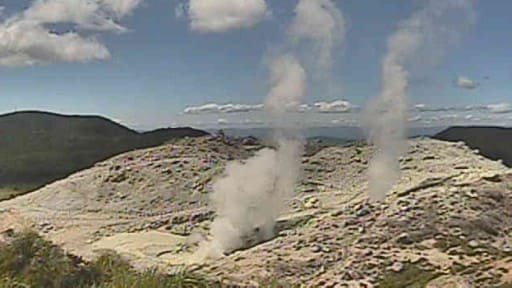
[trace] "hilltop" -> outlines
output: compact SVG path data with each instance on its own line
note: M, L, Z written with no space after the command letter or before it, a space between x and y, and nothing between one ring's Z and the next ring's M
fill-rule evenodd
M0 199L12 196L32 190L91 166L97 162L127 151L160 145L170 140L185 137L195 137L207 135L206 132L189 128L175 128L161 129L150 132L140 133L100 116L72 116L36 111L25 111L0 115Z
M239 141L227 141L219 137L200 137L192 139L184 139L158 147L130 152L114 157L32 193L0 203L0 232L29 226L72 253L91 260L104 250L114 250L128 259L139 269L157 266L172 274L176 265L186 265L190 270L226 279L243 286L258 283L257 277L274 278L289 284L305 284L310 287L409 287L438 287L497 287L504 283L512 283L512 245L512 171L498 162L487 159L463 144L421 138L409 140L409 151L400 161L402 177L383 203L369 204L365 202L367 186L366 173L369 158L374 148L361 143L344 146L328 146L302 158L303 176L287 209L278 222L275 238L226 256L219 260L203 262L197 259L198 243L208 237L208 228L215 215L209 200L213 182L229 161L246 159L262 147L257 143L243 143Z
M512 128L475 126L476 127L464 127L451 127L435 135L433 138L448 141L463 141L470 147L474 149L478 149L482 155L495 160L501 159L505 165L512 167Z

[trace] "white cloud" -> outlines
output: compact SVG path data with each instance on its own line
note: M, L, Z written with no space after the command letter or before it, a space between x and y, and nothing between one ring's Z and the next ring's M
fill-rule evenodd
M475 111L495 113L508 113L512 112L512 103L496 103L498 104L481 105L459 106L445 106L447 107L439 106L430 106L423 104L418 104L414 106L414 110L421 112L444 112L453 111L464 112Z
M122 32L127 29L115 22L125 16L131 14L136 7L141 3L141 0L95 0L91 1L79 0L36 0L29 8L23 12L22 18L25 20L34 21L42 24L55 23L75 23L79 28L100 31L113 31Z
M106 47L93 38L84 38L77 34L72 32L61 34L50 33L42 26L24 22L18 22L0 26L0 66L25 66L46 63L55 61L78 62L84 62L97 59L106 59L111 55Z
M495 104L487 105L487 109L492 113L512 113L512 103L497 103L499 104Z
M354 112L356 106L345 100L336 100L331 102L325 101L321 101L317 102L312 105L305 103L297 103L293 101L288 101L285 105L285 111L304 113L306 112L323 113L343 113ZM216 114L239 113L244 113L256 111L262 111L264 106L263 104L255 104L251 105L247 104L236 104L232 103L224 104L209 103L198 106L188 106L183 110L183 114Z
M228 125L229 123L229 121L228 120L223 118L219 118L218 120L217 118L217 124L220 125Z
M84 37L79 30L123 32L127 30L115 21L131 13L140 4L141 0L36 0L27 9L10 17L0 24L0 66L24 66L61 61L68 62L85 62L93 60L102 60L110 57L110 53L107 48L94 37ZM69 31L61 33L51 32L47 26L51 24L58 24L61 23L72 24L78 31Z
M243 124L248 125L260 125L264 123L262 120L253 119L249 118L245 118L247 119L244 119Z
M312 107L308 104L300 104L300 106L299 104L297 108L296 106L297 111L300 112L304 112L311 111Z
M468 89L474 89L478 87L479 85L478 83L468 78L463 76L459 76L456 81L456 85L461 88Z
M185 114L192 114L225 113L237 113L253 111L262 110L263 106L262 104L251 105L239 104L221 104L209 103L204 105L198 106L194 106L186 107L183 112Z
M107 7L110 11L114 13L115 16L119 19L125 16L130 15L131 15L136 8L141 4L143 0L100 0L99 2Z
M318 124L321 126L327 125L336 126L353 126L357 124L357 121L354 119L345 119L339 118L337 119L332 119L329 123L319 122Z
M415 106L414 104L414 109L415 109L421 112L434 111L441 111L443 110L438 110L438 107L432 107L428 106L425 104L416 104Z
M407 119L407 122L411 123L414 122L418 122L422 120L422 116L420 115L417 115L413 116Z
M350 102L343 100L334 100L336 101L328 102L323 101L317 102L314 105L319 113L346 113L351 111L352 109L352 105Z
M430 106L423 104L418 104L414 106L414 109L421 112L437 112L458 111L470 111L485 110L486 106L479 105L463 106L455 107L457 106Z
M41 0L40 0L35 2L26 10L23 13L16 22L23 21L27 21L41 24L64 23L74 23L80 28L94 30L114 30L119 31L124 29L121 26L117 25L114 21L101 13L100 4L96 2L76 1Z
M185 3L178 3L175 8L174 10L176 18L180 19L186 16L187 11L188 7Z
M451 120L455 119L460 118L459 114L444 114L439 116L439 119L444 120L449 119L447 120Z
M186 12L190 20L191 29L195 31L206 32L223 32L234 29L251 27L263 20L269 13L265 0L189 0ZM179 4L179 9L183 9L183 4Z
M450 106L431 106L423 104L418 104L413 107L414 110L416 110L420 112L437 112L458 111L465 111L476 110L477 106L454 107Z

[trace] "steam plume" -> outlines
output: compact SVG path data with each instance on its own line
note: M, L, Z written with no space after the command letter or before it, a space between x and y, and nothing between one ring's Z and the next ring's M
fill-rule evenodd
M322 69L328 71L332 64L332 53L333 47L344 39L346 33L345 20L341 12L331 0L301 0L298 4L295 9L296 16L289 29L289 35L292 41L296 43L302 40L306 40L310 41L314 52L314 56L317 60L318 66Z
M289 52L275 58L269 65L271 88L264 102L264 110L272 119L275 130L274 139L277 149L262 149L253 157L242 163L238 162L231 163L227 166L224 176L215 182L212 200L218 216L213 222L211 231L212 239L209 255L213 252L217 256L270 239L274 234L274 228L277 218L292 195L300 172L300 157L303 148L300 135L294 134L293 124L287 121L287 111L300 105L305 95L307 78L306 71L293 53ZM296 16L289 31L290 40L296 45L303 39L310 40L314 43L313 50L320 60L320 66L326 68L331 66L331 50L337 38L334 26L340 24L343 28L343 21L339 21L341 14L330 0L313 1L309 0L301 0L296 9ZM314 9L311 14L306 8Z
M236 249L253 245L271 238L274 234L274 226L286 200L290 198L299 175L300 155L302 151L301 142L294 138L286 138L283 134L276 132L275 137L277 145L277 150L263 149L244 163L234 162L227 166L224 177L214 183L212 200L218 214L212 225L211 233L214 247L217 252L230 252ZM305 71L297 60L289 53L274 60L270 68L273 86L265 100L265 110L278 121L282 122L288 105L301 102L305 91Z
M376 145L377 151L370 164L369 171L369 192L370 200L383 200L399 176L399 166L398 159L406 148L407 96L408 81L411 76L419 76L441 60L449 46L459 41L474 19L473 0L429 0L423 2L423 6L408 19L401 23L396 31L389 37L387 45L387 52L382 61L381 71L382 75L381 91L378 97L369 102L365 110L364 121L369 133L369 141Z
M306 73L302 66L292 54L286 54L274 59L270 66L270 75L272 87L264 102L264 106L266 111L271 113L273 116L278 118L284 116L288 108L296 107L300 105L304 96L306 85Z

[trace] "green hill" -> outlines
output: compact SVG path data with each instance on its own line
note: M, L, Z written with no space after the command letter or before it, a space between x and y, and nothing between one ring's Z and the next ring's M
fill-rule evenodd
M37 111L25 111L0 115L0 200L32 190L90 166L97 162L127 151L160 145L170 140L185 137L195 137L207 135L206 132L189 128L173 128L161 129L149 132L139 133L103 117L95 116L69 116Z
M501 159L505 165L512 168L512 128L494 127L485 127L451 127L435 135L433 138L448 141L463 141L470 147L474 149L478 149L483 156L495 160Z

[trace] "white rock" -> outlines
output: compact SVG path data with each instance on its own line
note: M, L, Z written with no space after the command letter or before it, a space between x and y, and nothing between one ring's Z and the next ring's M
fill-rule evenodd
M479 247L480 244L479 243L477 240L472 240L468 242L468 246L472 248L476 248Z
M397 273L401 271L402 271L403 267L403 264L400 262L395 262L386 269Z

